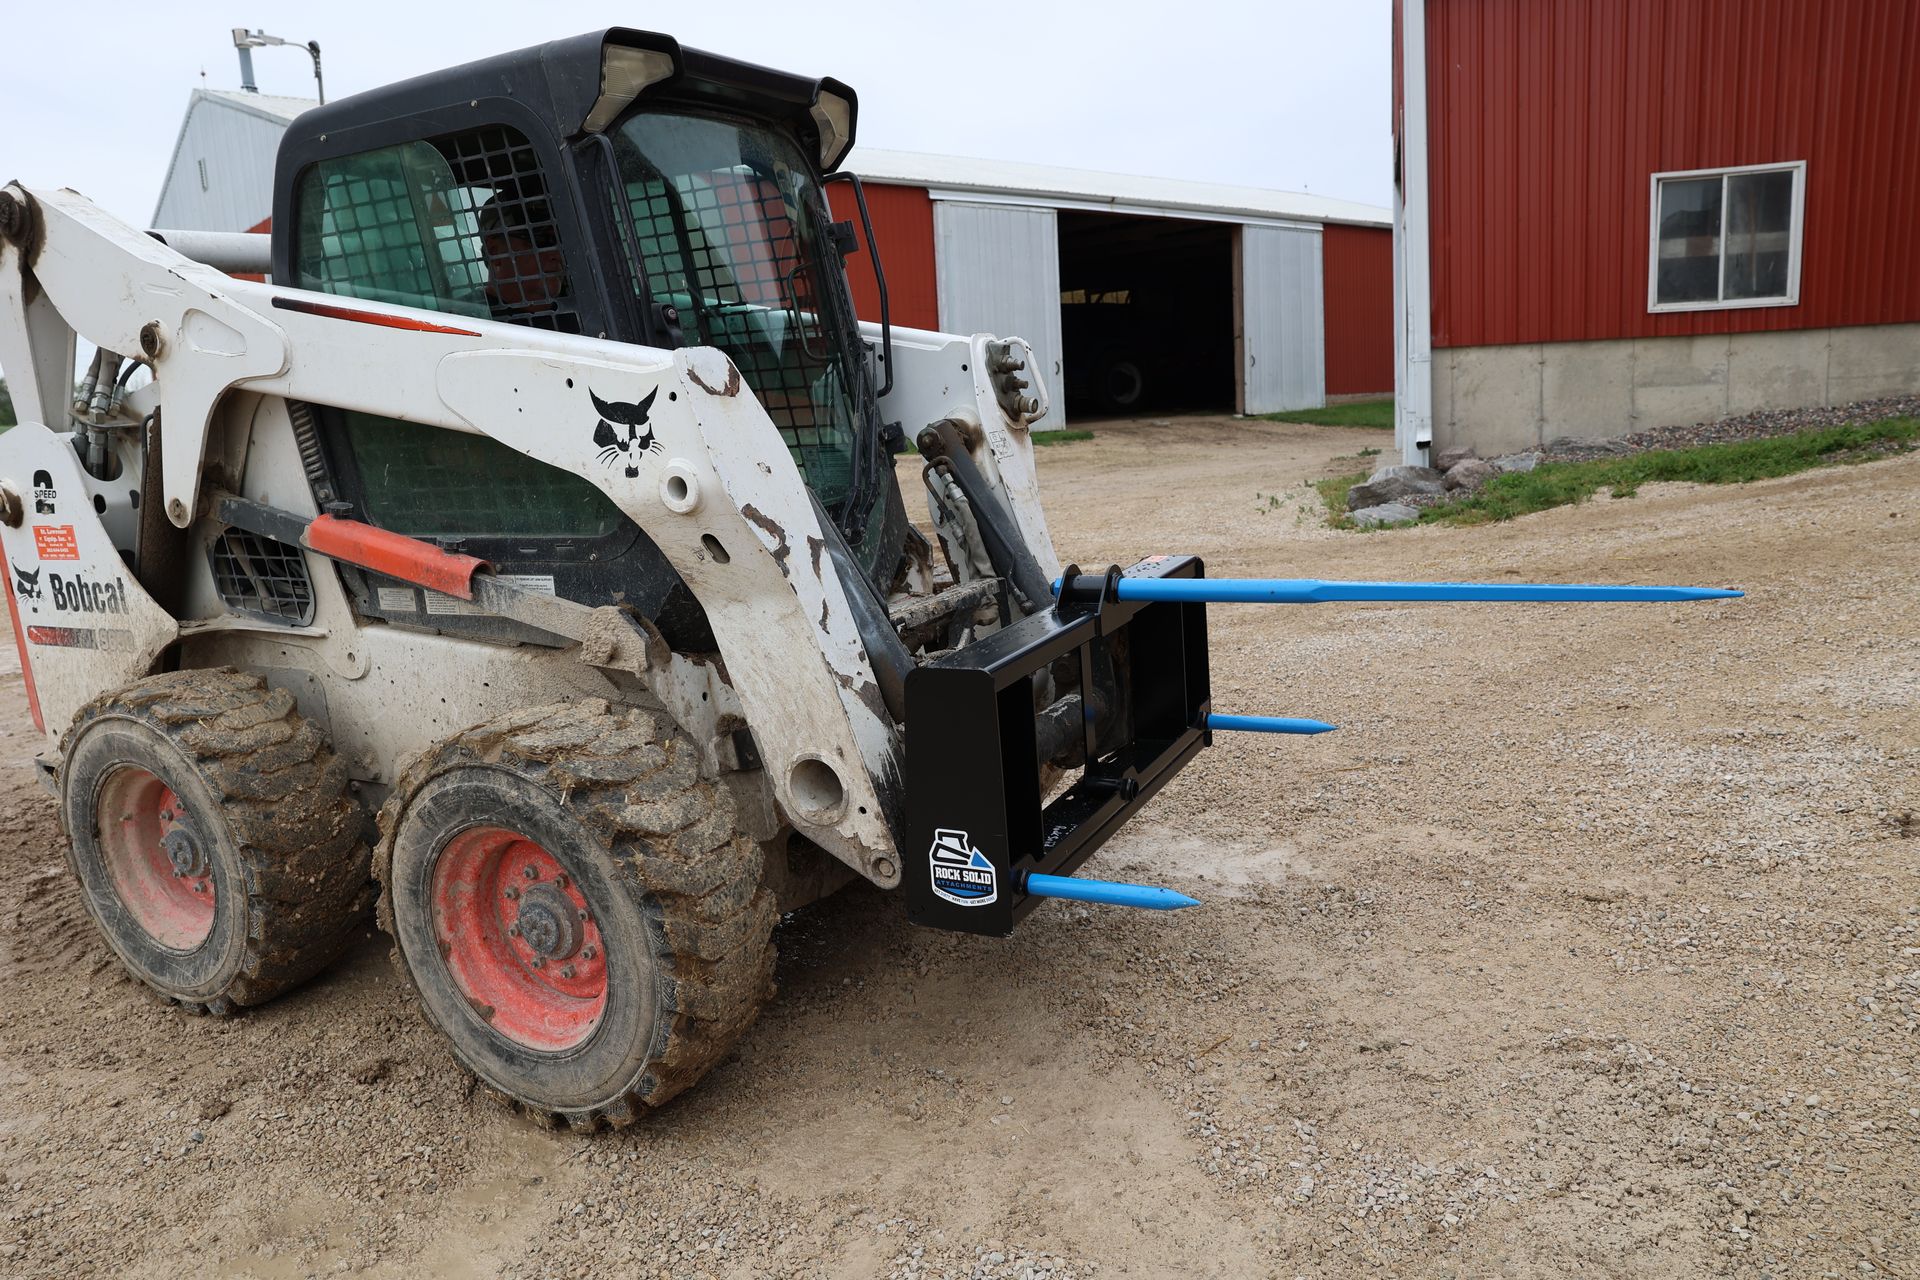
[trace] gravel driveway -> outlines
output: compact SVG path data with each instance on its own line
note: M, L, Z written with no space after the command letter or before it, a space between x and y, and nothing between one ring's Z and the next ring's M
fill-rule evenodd
M1187 418L1039 453L1057 544L1082 565L1194 550L1220 575L1659 581L1745 586L1746 600L1700 605L1217 608L1212 615L1216 709L1315 716L1343 727L1314 739L1221 738L1088 870L1172 885L1205 905L1162 916L1054 904L1007 942L916 931L885 896L857 888L799 915L781 930L781 997L725 1067L637 1130L590 1140L532 1130L479 1097L400 997L379 936L313 986L237 1020L181 1017L124 979L88 926L63 863L52 803L31 780L33 739L18 675L0 677L0 874L0 1274L23 1276L887 1276L1920 1275L1920 1092L1914 1081L1920 996L1920 454L1740 487L1657 486L1500 525L1355 535L1326 530L1310 479L1354 470L1381 432Z

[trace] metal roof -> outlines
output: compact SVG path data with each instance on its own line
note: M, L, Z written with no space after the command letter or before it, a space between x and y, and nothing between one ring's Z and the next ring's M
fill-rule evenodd
M315 99L272 95L234 90L195 90L195 97L210 99L279 121L288 121L319 104Z
M1390 227L1390 211L1384 207L1305 193L1147 177L1043 165L857 147L841 167L858 174L865 181L885 184L923 186L935 192L973 193L1006 200L1069 207L1110 206L1134 211Z

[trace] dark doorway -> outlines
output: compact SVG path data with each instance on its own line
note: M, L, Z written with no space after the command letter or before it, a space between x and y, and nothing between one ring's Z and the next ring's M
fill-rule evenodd
M1178 411L1232 412L1235 405L1232 225L1170 218L1062 210L1058 214L1062 336L1067 419Z

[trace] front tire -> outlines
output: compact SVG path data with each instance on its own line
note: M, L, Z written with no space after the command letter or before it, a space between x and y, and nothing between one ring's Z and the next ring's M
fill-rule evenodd
M338 956L364 921L373 898L363 809L349 795L345 768L316 726L299 716L286 689L270 689L259 678L226 668L162 673L102 696L81 709L66 738L59 773L62 821L70 838L70 862L84 889L86 908L132 975L191 1012L226 1014L264 1001L315 974Z
M624 1125L692 1085L730 1051L772 993L774 896L762 883L761 852L736 832L731 797L724 787L700 779L696 748L662 716L588 700L510 714L458 734L430 750L406 770L381 816L382 840L375 857L383 922L395 939L395 960L460 1062L497 1093L542 1123L584 1130Z

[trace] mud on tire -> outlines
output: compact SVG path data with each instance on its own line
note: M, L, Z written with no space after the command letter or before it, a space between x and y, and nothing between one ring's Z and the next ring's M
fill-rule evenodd
M373 899L364 810L348 793L347 771L318 728L298 714L291 694L229 668L158 674L97 698L80 710L64 739L59 775L61 819L88 912L132 975L190 1011L223 1014L260 1003L312 976L336 958L368 918Z
M446 739L406 767L380 817L381 837L374 856L381 923L395 939L394 962L460 1063L502 1098L543 1125L587 1130L625 1125L694 1084L729 1052L772 994L774 894L763 884L761 851L737 832L732 798L724 786L701 779L696 747L663 715L591 699L513 712Z

